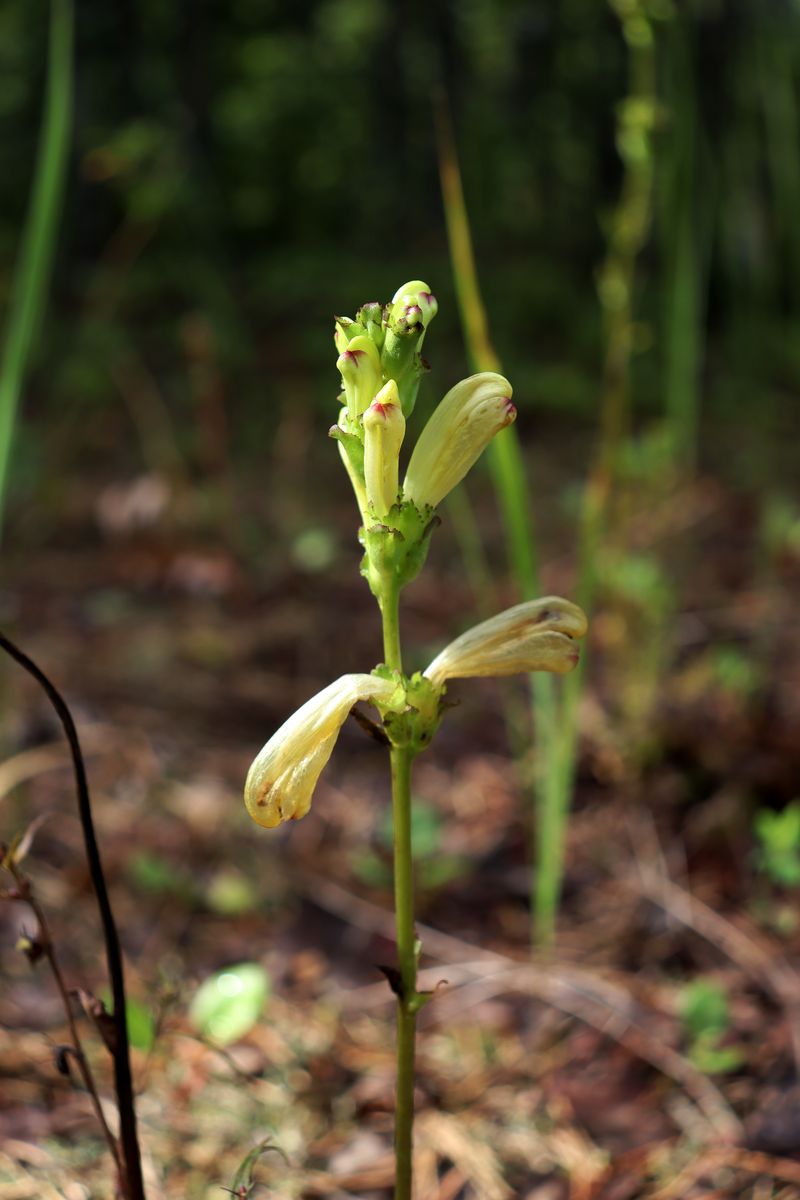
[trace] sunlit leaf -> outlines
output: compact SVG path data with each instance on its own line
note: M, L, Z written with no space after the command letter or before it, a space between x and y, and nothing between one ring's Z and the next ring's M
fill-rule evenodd
M200 1033L224 1045L234 1042L246 1034L260 1019L270 988L269 976L262 966L256 963L241 963L223 969L209 978L200 986L191 1003L189 1013L191 1021Z

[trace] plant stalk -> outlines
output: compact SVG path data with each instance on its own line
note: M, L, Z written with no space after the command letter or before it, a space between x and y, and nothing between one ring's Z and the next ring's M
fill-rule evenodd
M413 754L409 747L392 745L390 753L391 765L394 858L394 892L396 939L399 977L393 984L397 999L397 1067L395 1129L395 1153L396 1163L395 1200L412 1200L412 1180L416 1014L417 945L414 923L414 897L411 822L411 766ZM385 664L394 670L402 671L402 663L399 630L399 591L396 585L389 585L381 600Z
M69 745L72 759L79 815L90 876L100 915L113 1003L113 1019L115 1031L115 1047L113 1055L114 1078L120 1125L119 1139L124 1167L123 1192L125 1200L145 1200L145 1195L138 1132L126 1015L127 1011L122 950L105 879L93 818L85 764L74 719L63 697L43 671L5 635L0 632L0 648L7 653L35 679L44 690L60 721Z

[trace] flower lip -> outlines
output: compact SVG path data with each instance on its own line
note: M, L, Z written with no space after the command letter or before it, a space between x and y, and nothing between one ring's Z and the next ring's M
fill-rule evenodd
M283 822L302 817L307 813L318 778L330 756L341 728L352 706L358 701L388 701L397 684L372 675L350 674L341 677L311 698L286 720L267 742L251 764L245 785L244 800L249 814L255 822L270 829Z

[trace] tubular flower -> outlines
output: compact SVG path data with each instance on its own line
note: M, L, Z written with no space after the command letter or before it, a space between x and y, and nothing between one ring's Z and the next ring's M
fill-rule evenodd
M444 649L424 671L424 675L438 688L450 678L481 676L499 676L535 671L545 671L564 674L572 670L579 660L579 649L576 640L586 635L587 618L579 607L560 597L547 597L514 606L468 630Z
M268 828L274 828L284 821L300 818L308 812L319 775L330 757L340 730L352 707L358 701L388 700L396 690L396 683L367 674L349 674L341 677L302 705L272 736L252 763L245 784L244 797L247 810L255 822Z
M403 415L397 386L394 380L389 380L377 395L364 414L364 467L367 498L378 518L384 517L397 500L399 491L399 452L404 437L406 421Z
M379 354L372 340L364 333L353 338L337 360L337 367L342 377L349 416L353 419L359 417L366 409L381 386L381 363Z
M447 393L435 410L421 434L411 456L403 488L404 498L416 504L418 508L428 505L435 507L464 477L494 436L516 418L516 409L511 400L512 387L502 375L486 372L471 376L457 384Z

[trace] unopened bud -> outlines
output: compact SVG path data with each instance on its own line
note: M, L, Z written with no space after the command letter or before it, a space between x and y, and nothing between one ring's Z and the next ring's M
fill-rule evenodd
M337 367L342 377L349 416L354 419L361 415L371 402L381 385L381 363L378 351L370 338L364 334L355 337L349 342L347 348L337 360Z
M486 372L464 379L448 392L435 410L421 434L412 454L403 488L404 498L412 501L420 508L428 505L435 507L463 478L494 436L516 418L516 410L511 400L512 390L508 380L496 373Z
M404 318L409 325L420 323L425 330L438 311L438 305L435 297L426 283L419 279L405 284L395 293L389 315L390 326Z
M390 379L364 413L364 469L367 498L377 517L382 518L397 501L399 490L399 453L405 431L405 419L403 415L396 383Z
M355 337L366 333L366 328L350 318L346 317L335 317L334 339L337 350L340 354L346 350L351 340Z
M379 351L383 345L384 337L383 319L384 315L384 308L379 302L369 302L361 307L356 314L356 320L364 329Z

